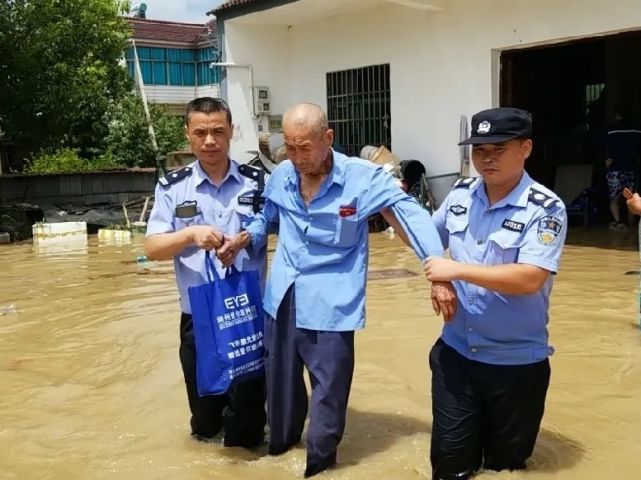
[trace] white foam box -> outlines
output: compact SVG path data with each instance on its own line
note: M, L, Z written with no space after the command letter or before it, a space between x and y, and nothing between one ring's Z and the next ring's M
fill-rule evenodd
M84 236L86 237L87 233L87 227L86 222L62 222L60 223L37 223L32 226L33 239L36 241L54 239L61 239L73 237Z
M128 230L121 230L103 229L98 230L98 237L99 241L114 242L130 242L132 238L132 232Z
M53 238L47 238L34 241L33 248L36 255L42 256L73 255L86 255L88 252L88 237L85 235Z

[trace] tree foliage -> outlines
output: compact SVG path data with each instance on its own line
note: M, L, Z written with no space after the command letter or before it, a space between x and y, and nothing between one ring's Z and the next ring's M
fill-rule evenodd
M148 131L148 126L141 98L134 94L129 94L121 99L117 104L112 105L107 114L108 120L108 134L105 140L105 144L107 151L118 164L131 167L153 166L155 161L155 154L153 150ZM186 141L182 119L169 115L164 107L158 105L150 104L150 113L155 132L160 153L165 154L185 147Z
M127 2L112 0L0 0L0 129L14 141L21 152L33 152L68 147L76 149L85 157L97 154L101 149L107 129L105 112L133 86L121 63L130 33L127 23L119 16L127 7Z

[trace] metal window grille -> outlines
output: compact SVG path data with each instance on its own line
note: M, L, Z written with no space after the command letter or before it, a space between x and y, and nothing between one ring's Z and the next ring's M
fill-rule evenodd
M590 84L585 86L585 102L586 106L595 101L599 99L602 93L605 88L605 83L598 84Z
M349 155L358 155L362 146L371 145L377 146L384 145L391 150L392 146L391 132L390 85L390 64L384 64L348 70L327 73L327 98L329 126L335 131L335 142L344 147Z

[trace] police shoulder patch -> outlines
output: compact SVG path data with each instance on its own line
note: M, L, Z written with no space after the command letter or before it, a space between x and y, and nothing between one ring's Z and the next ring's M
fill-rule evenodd
M181 169L172 172L159 179L159 183L164 186L168 186L178 182L183 179L189 176L193 171L192 167L187 166Z
M474 177L464 177L457 180L456 181L453 185L453 189L460 188L465 188L469 189L474 183L477 179Z
M539 220L537 227L537 240L543 245L550 246L556 244L563 226L561 219L553 216L545 216Z
M239 165L238 169L240 174L250 179L255 181L260 184L264 184L267 176L265 171L261 169L254 167L250 166L243 164L245 165Z
M254 191L246 193L238 197L238 203L241 205L259 205L260 207L264 206L264 199L258 191L254 190Z
M556 204L557 200L555 197L546 194L532 187L529 194L529 201L536 204L545 207L543 208L548 208Z

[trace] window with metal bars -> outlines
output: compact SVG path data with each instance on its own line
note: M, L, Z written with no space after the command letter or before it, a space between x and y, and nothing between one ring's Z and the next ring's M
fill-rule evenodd
M198 86L216 84L220 82L220 67L210 68L210 63L218 57L217 51L210 47L198 49L182 49L147 47L137 47L141 71L144 83L150 85ZM127 52L127 62L130 75L135 79L134 55L133 48L129 48Z
M585 86L585 105L587 106L591 103L599 99L602 93L605 88L605 83L601 83L597 84L589 84Z
M363 146L368 145L380 146L385 145L388 149L392 150L390 102L390 64L384 64L348 70L327 73L327 98L329 126L335 131L335 142L343 146L349 155L357 156Z

